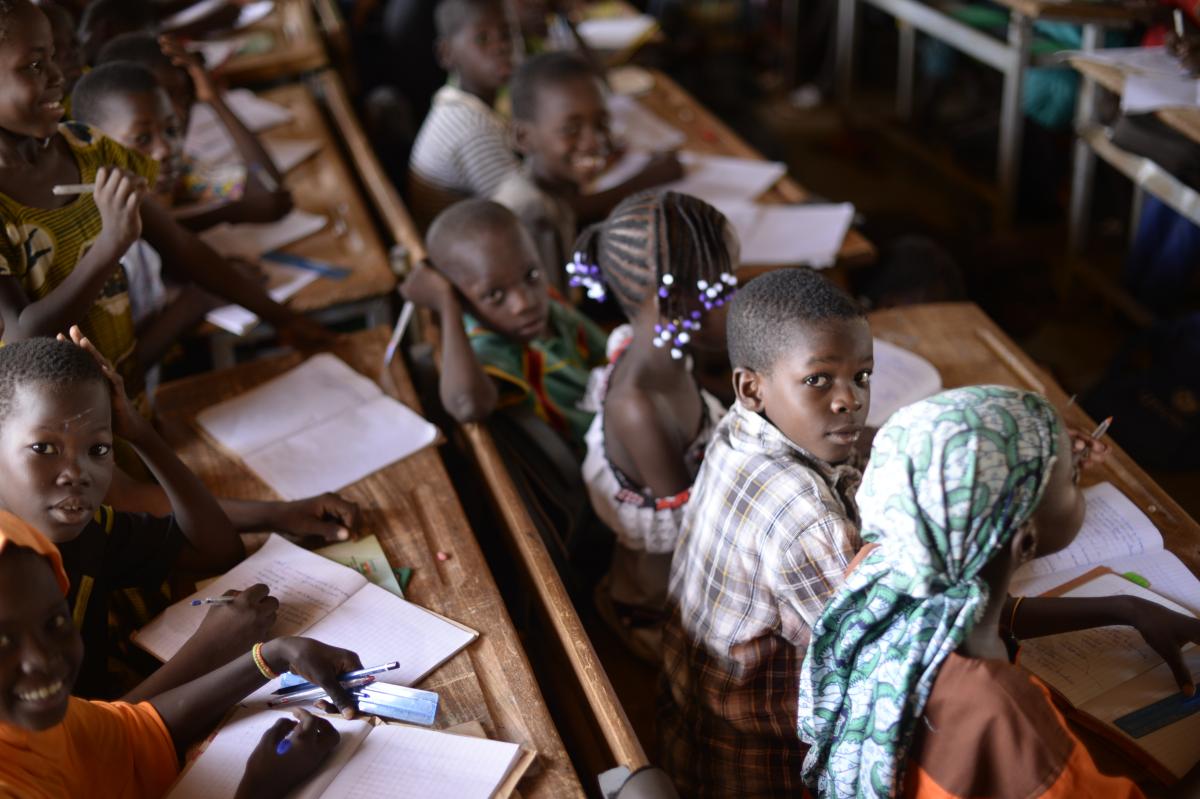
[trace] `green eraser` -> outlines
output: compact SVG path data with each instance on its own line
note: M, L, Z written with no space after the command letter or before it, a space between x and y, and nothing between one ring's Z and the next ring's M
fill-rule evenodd
M1150 581L1136 572L1129 571L1122 574L1121 576L1130 581L1144 588L1150 588Z

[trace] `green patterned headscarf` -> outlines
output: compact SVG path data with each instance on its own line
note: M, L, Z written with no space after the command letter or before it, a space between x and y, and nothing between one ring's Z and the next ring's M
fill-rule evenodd
M965 639L987 607L988 587L978 574L1037 508L1055 461L1059 423L1056 411L1039 395L1006 387L980 386L948 391L895 413L877 435L858 496L864 540L879 544L848 577L815 625L800 680L799 733L810 749L804 765L804 778L820 797L880 797L898 794L911 740L942 663Z

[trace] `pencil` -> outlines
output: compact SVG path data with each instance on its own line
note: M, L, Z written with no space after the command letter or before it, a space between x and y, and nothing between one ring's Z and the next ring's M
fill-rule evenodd
M1178 37L1183 38L1185 34L1184 29L1184 21L1182 11L1176 8L1173 12L1174 28Z
M80 184L63 184L57 185L52 188L52 194L56 196L74 195L92 193L95 187L95 183L84 183Z

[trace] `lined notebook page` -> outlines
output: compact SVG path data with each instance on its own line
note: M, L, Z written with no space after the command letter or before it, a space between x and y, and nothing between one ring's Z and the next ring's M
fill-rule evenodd
M488 799L500 784L520 754L519 745L403 726L388 725L375 728L326 790L326 795L343 799L365 799L369 797L384 797L422 799Z
M252 711L240 710L220 730L208 747L179 780L168 795L168 799L222 799L234 797L244 772L246 762L266 731L282 718L293 719L292 713L284 711ZM326 716L341 736L338 746L317 774L290 794L288 799L315 799L323 795L327 787L371 731L370 723L362 720L347 721L339 717Z
M1069 570L1079 566L1097 565L1106 560L1163 548L1163 538L1151 521L1118 489L1111 483L1103 483L1084 490L1086 509L1083 525L1075 540L1066 548L1060 552L1035 559L1018 570L1014 576L1014 582Z
M1200 582L1180 559L1171 552L1162 549L1107 559L1096 565L1107 567L1119 574L1133 572L1150 582L1150 590L1180 605L1193 614L1200 616ZM1037 596L1065 584L1096 567L1089 565L1082 565L1071 569L1012 582L1009 591L1014 595Z
M273 534L260 550L200 591L170 607L136 634L135 641L162 661L171 658L199 626L209 607L190 607L190 599L221 596L228 589L243 590L257 583L269 585L271 594L279 600L280 606L273 633L276 637L303 633L315 622L325 617L368 582L362 575L353 570L308 551Z

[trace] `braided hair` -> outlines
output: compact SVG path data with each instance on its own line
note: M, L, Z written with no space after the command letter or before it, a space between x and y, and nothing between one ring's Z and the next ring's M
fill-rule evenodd
M720 285L724 276L732 275L736 267L728 236L729 225L724 215L714 207L692 196L672 191L651 190L630 196L620 203L605 220L586 229L576 241L577 259L585 264L597 266L626 316L632 319L646 299L665 287L670 290L659 293L658 307L661 318L685 318L703 304L703 290L696 285L702 281L710 285Z

